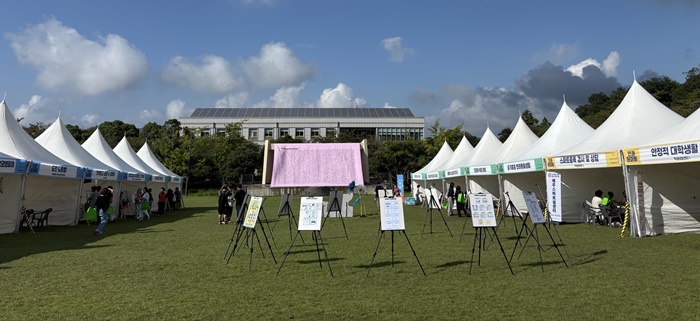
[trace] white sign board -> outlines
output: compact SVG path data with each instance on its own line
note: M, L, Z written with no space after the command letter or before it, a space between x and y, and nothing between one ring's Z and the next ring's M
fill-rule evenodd
M302 197L301 200L299 221L298 230L317 231L321 231L321 221L323 213L323 197Z
M254 229L256 224L261 207L262 206L263 198L259 197L251 197L249 203L248 209L244 219L243 226L247 228Z
M391 199L385 198L380 200L380 202L381 230L386 231L405 230L405 226L403 209L403 205L401 204L400 199Z
M469 198L471 206L472 223L473 227L496 227L497 223L493 205L493 199L491 194L483 194L469 194Z
M535 224L541 224L545 223L545 219L541 208L540 207L539 202L536 196L533 192L523 192L524 201L528 210L529 215L534 225Z
M561 201L561 174L554 172L547 172L546 177L547 192L548 206L548 211L552 221L558 222L562 222Z

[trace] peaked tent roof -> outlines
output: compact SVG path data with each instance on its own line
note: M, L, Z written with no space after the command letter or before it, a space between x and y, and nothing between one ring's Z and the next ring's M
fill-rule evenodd
M474 148L469 142L464 135L459 144L449 159L444 162L437 170L443 171L453 169L460 167L464 160L468 158L473 152Z
M131 166L119 157L111 148L101 134L98 128L82 145L83 148L100 161L112 167L125 172L147 174Z
M141 172L149 174L155 176L161 177L165 176L149 166L142 160L136 154L128 142L128 141L125 135L122 139L113 150L118 156L128 164L137 169Z
M651 139L670 128L682 122L683 118L659 102L650 94L635 80L620 104L604 123L600 126L586 139L573 147L556 154L559 155L572 155L586 153L599 152L643 145L647 145Z
M74 138L66 128L60 117L40 135L35 140L49 151L54 154L76 165L93 169L108 170L117 171L117 169L104 163L97 159L85 150Z
M78 164L73 164L58 157L47 150L43 147L24 131L10 111L4 100L0 104L0 138L0 152L8 155L12 157L26 160L37 161L43 163L58 165L69 165L73 167L78 167Z
M148 165L152 168L165 175L173 177L179 177L179 175L175 174L166 167L160 162L152 151L151 151L147 142L146 141L141 148L136 154Z
M545 157L551 155L555 155L560 152L572 147L582 141L593 133L594 129L580 118L568 105L565 100L557 116L552 124L545 134L536 142L513 160L526 160Z
M493 133L488 126L479 142L472 152L470 157L467 158L461 165L465 166L474 165L478 165L483 164L486 160L494 155L499 149L503 144Z
M527 124L519 117L515 127L508 138L503 144L496 154L487 160L487 164L495 164L512 160L536 142L540 138L534 134Z
M418 171L417 171L412 174L424 174L434 170L437 167L442 164L448 159L450 158L453 153L453 151L450 147L448 143L445 141L440 149L436 155L428 164Z
M676 126L668 129L668 130L655 137L645 145L667 144L680 142L700 140L700 109L698 109Z

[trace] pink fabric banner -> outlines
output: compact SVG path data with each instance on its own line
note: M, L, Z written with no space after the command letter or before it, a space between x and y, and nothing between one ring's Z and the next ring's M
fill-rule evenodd
M360 143L315 143L311 144L274 144L274 158L271 185L272 188L285 187L324 187L347 186L351 181L355 181L356 185L364 185L361 156Z

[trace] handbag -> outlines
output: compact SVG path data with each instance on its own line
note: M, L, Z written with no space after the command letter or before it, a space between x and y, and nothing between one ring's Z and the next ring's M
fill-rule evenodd
M92 222L97 222L97 211L95 207L89 207L85 213L84 215L84 219L87 221Z

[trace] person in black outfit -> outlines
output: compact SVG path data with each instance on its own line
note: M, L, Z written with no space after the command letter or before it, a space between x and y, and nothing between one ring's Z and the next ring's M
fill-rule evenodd
M166 193L166 197L169 207L171 211L175 209L175 198L173 190L169 188Z
M100 220L99 224L94 232L95 235L98 236L102 235L103 229L107 222L107 211L110 205L111 199L111 194L108 188L104 188L100 190L100 194L96 200L95 205L96 209L97 209Z
M447 193L448 207L448 216L452 216L453 214L452 210L453 208L455 197L455 186L453 182L450 182L449 185Z
M234 193L233 197L235 200L236 211L237 215L237 223L239 223L242 219L242 215L241 210L246 194L246 192L242 189L242 185L238 184L236 187L235 195Z
M460 213L464 212L465 218L467 215L467 211L466 207L467 203L466 194L462 192L461 187L462 186L457 186L455 190L455 194L457 211L458 216L460 217L463 215Z
M227 207L229 207L228 199L230 192L228 185L223 185L219 192L218 201L218 212L219 216L218 220L218 224L226 224L228 211Z

